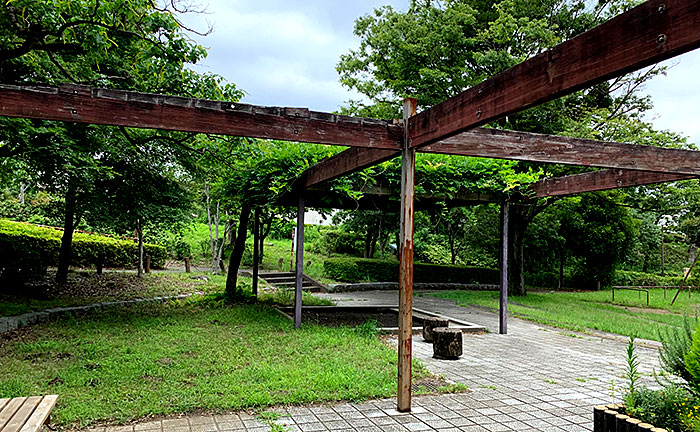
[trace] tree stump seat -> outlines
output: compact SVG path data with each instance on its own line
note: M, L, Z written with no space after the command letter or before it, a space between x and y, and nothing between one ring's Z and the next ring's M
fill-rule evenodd
M463 345L462 330L454 328L439 327L432 330L434 358L450 360L458 359L463 353Z
M449 319L434 317L430 317L423 320L423 337L425 341L429 342L433 342L433 330L436 328L445 327L449 327Z

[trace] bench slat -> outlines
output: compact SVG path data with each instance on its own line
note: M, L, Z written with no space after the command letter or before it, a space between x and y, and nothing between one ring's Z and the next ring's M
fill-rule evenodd
M58 397L57 395L48 395L43 398L30 418L26 422L20 431L21 432L37 432L46 421L55 405Z
M8 402L9 404L10 399L8 398L0 398L0 411L1 413L3 409Z
M20 397L18 398L14 398L9 401L4 408L0 413L0 431L2 431L5 426L19 409L25 401L26 397Z
M2 432L18 432L30 417L42 400L42 396L33 396L26 398L24 402L7 424L2 428Z

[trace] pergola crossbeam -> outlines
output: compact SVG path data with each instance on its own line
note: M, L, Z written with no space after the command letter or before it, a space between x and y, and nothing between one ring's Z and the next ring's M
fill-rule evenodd
M554 47L420 113L409 121L409 136L412 148L437 142L461 132L591 86L692 50L700 46L700 33L697 28L700 17L700 3L692 0L670 0L656 1L650 0L576 37Z
M108 125L269 139L394 150L400 150L403 136L402 128L387 121L352 117L313 111L303 108L277 107L266 107L239 103L208 100L70 85L63 85L59 87L17 86L0 84L0 115L4 116Z

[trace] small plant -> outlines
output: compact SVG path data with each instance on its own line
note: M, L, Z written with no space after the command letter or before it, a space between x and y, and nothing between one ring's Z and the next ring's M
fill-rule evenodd
M686 366L685 356L690 350L691 344L693 340L693 333L691 320L686 318L683 329L670 328L664 331L659 331L659 338L663 346L663 350L659 350L659 359L662 371L669 375L679 378L687 385L691 382L692 378ZM666 385L672 385L673 379L665 378L661 384Z
M627 392L633 399L636 389L637 383L641 377L638 369L639 367L639 363L638 356L635 351L635 347L634 343L635 337L631 336L629 340L626 352L626 361L627 369L625 375L628 382Z
M689 349L684 356L684 360L689 377L688 378L688 383L691 391L696 395L700 396L700 325L699 323L694 335L693 335Z
M353 328L353 330L356 334L369 338L374 338L378 335L379 331L379 324L377 320L369 320L361 325Z

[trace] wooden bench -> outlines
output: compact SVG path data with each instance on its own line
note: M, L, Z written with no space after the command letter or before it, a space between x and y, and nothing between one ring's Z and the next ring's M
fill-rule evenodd
M0 399L0 432L35 432L39 431L44 423L48 421L49 416L56 403L58 395L49 395L47 396L37 396Z

